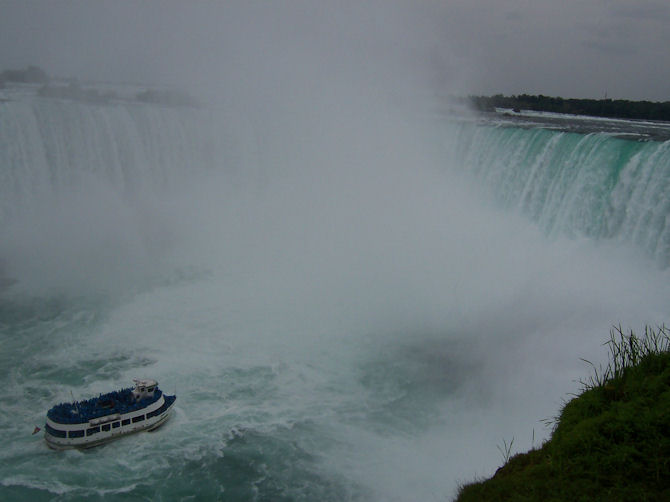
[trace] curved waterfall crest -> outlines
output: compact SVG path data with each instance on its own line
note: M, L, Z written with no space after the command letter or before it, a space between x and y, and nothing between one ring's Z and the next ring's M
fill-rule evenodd
M240 124L240 118L225 120L218 114L195 108L177 108L136 103L119 103L102 105L35 98L0 103L0 221L6 222L30 208L37 201L63 193L87 180L104 186L126 201L140 199L147 193L160 192L166 187L177 187L201 172L222 172L226 176L236 171L250 173L249 164L258 160L259 137L248 124ZM450 122L446 128L446 163L474 176L483 191L492 195L501 207L520 211L548 233L595 239L611 239L640 247L665 268L670 261L670 142L634 141L602 133L584 134L536 128L487 126Z
M123 103L100 105L48 99L33 99L0 102L0 222L27 209L37 199L69 190L86 180L93 180L124 197L137 197L144 190L153 190L180 183L184 177L198 172L228 167L234 147L226 136L226 123L216 123L213 114L201 109L183 107L177 108L137 103Z
M670 141L658 142L632 141L601 133L582 134L541 129L476 126L468 124L461 126L456 150L456 165L472 174L503 208L518 210L529 217L548 233L595 239L612 239L640 247L665 268L670 264L670 147Z

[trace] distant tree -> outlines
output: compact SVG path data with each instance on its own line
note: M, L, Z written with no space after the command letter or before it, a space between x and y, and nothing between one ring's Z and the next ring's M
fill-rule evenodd
M492 96L469 96L469 103L472 108L479 111L492 111L496 108L507 108L515 111L528 110L618 118L670 121L670 101L663 102L635 101L604 99L600 100L586 99L568 99L560 97L549 97L542 95L530 95L524 94L507 97L500 94Z
M19 70L4 70L0 75L0 81L8 82L27 83L39 83L44 84L48 82L49 78L46 72L42 69L36 66L30 66L25 69Z

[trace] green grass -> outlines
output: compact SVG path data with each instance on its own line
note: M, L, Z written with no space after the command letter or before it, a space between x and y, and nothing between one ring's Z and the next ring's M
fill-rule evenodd
M581 394L565 404L555 422L551 438L538 449L513 456L489 479L462 486L457 497L457 502L516 501L670 501L670 331L664 326L655 330L647 327L643 336L624 334L620 327L610 331L608 366L602 368L593 366L594 374L582 384Z

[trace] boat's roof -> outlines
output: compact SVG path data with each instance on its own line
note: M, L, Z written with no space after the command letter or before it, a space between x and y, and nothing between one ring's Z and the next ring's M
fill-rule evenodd
M155 380L151 379L133 379L134 384L135 383L136 387L146 387L157 386L158 384L159 383Z

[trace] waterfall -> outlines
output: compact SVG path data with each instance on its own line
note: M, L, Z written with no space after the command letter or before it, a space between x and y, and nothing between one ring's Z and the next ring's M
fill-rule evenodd
M28 210L36 203L93 181L131 205L151 192L162 196L164 188L174 188L195 178L198 173L216 172L231 176L241 170L248 179L257 155L259 137L239 113L234 120L224 120L221 113L186 107L170 107L141 103L93 104L35 97L0 102L0 222L6 222ZM670 261L670 142L633 141L602 133L583 134L536 128L485 126L468 123L450 123L445 130L449 144L447 162L472 175L483 192L493 197L501 208L520 211L549 234L613 241L638 246L665 268Z
M541 129L466 125L459 126L454 146L458 165L474 176L487 192L504 208L518 210L535 222L550 235L560 234L576 237L586 237L597 240L608 239L640 247L665 268L670 262L670 142L645 142L628 140L601 133L582 134Z
M157 190L178 184L197 173L217 169L234 169L233 164L239 161L239 142L232 142L228 134L231 130L226 122L216 120L213 113L190 107L170 107L138 103L91 104L60 100L33 98L0 102L0 222L21 213L41 198L69 190L87 180L94 180L126 199L140 198L145 190Z

